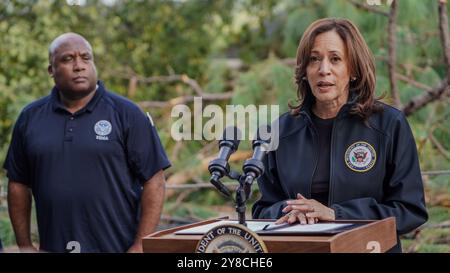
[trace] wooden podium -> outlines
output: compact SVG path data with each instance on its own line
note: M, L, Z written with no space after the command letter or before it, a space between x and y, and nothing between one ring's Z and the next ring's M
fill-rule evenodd
M306 236L292 235L266 235L258 234L263 240L267 248L269 253L316 253L320 252L325 253L336 253L385 252L397 244L395 218L391 217L381 220L361 220L343 221L345 220L334 221L337 223L353 223L362 224L352 229L333 235ZM151 234L143 238L143 251L149 253L191 253L195 252L196 246L202 235L183 235L175 234L175 232L184 229L212 223L216 221L224 220L223 218L204 221L161 231Z

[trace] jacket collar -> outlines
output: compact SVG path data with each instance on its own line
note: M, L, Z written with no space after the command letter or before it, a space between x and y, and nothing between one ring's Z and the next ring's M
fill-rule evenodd
M347 102L342 106L337 115L336 118L339 118L344 117L348 115L353 105L357 102L358 96L355 92L350 92ZM300 111L300 114L305 116L310 123L312 123L312 118L311 120L312 112L312 106L313 106L315 102L315 98L311 95L307 97L307 98L303 104Z

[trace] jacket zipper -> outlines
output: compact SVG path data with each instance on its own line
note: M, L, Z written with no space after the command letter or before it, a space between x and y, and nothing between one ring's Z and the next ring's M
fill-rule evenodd
M305 115L306 116L307 116L308 121L312 129L314 136L313 140L314 144L314 151L315 149L314 158L314 168L312 173L311 176L309 188L309 198L311 198L312 192L312 188L313 178L317 168L318 162L318 148L317 150L318 144L318 139L317 141L318 134L314 124L313 123L310 117L306 112Z
M328 206L329 208L332 204L333 198L333 185L332 181L333 173L334 167L333 169L334 157L334 152L333 154L334 148L335 128L336 123L338 119L339 115L337 115L335 120L333 122L331 138L330 147L330 171L329 182L328 201Z
M335 148L334 146L336 130L335 131L336 124L339 120L347 107L349 107L349 103L347 103L339 110L334 121L333 122L331 138L330 149L330 170L329 187L328 202L328 206L329 208L332 204L334 195L333 190L334 190L333 183L334 166L334 152Z

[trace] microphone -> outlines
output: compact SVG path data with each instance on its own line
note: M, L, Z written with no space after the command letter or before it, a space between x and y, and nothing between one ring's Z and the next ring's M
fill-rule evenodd
M255 140L253 140L252 145L253 151L253 155L250 159L246 160L243 166L243 169L245 177L245 181L246 185L251 186L254 181L261 176L264 172L264 166L262 162L263 158L269 150L269 145L271 141L271 136L270 134L271 130L270 126L262 126L258 129Z
M231 127L227 127L223 132L222 138L219 142L219 153L216 159L212 160L209 165L208 169L211 175L210 181L221 193L227 197L231 197L231 193L227 187L220 182L220 178L226 175L230 172L228 161L231 154L235 152L238 148L240 141L241 137L241 133L239 129L233 126Z

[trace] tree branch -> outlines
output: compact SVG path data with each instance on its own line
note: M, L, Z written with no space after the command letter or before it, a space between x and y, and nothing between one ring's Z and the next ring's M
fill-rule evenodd
M450 77L448 77L442 81L439 85L433 88L429 91L414 97L404 106L402 110L406 116L408 116L423 107L430 102L438 99L443 95L445 91L449 89L450 81Z
M200 96L202 96L204 92L202 88L200 86L196 81L185 74L181 74L183 75L176 75L160 76L144 77L140 76L136 76L137 80L142 83L148 83L163 82L167 83L180 81L188 85Z
M128 92L128 98L132 99L133 98L135 97L137 85L138 80L137 79L135 76L132 76L129 81Z
M448 23L447 8L446 4L448 0L439 0L439 8L438 6L439 14L439 26L440 36L444 54L445 63L447 67L447 75L449 75L450 73L450 41Z
M136 103L140 106L144 108L152 108L150 107L158 108L171 107L179 104L183 104L188 103L194 101L195 96L200 97L205 101L224 100L231 99L234 93L232 91L223 93L205 93L196 80L191 78L185 74L177 75L154 76L148 77L144 77L136 74L131 68L127 68L125 72L116 71L114 73L125 79L129 79L129 85L128 94L131 98L135 95L136 87L138 82L143 83L157 83L155 82L170 83L180 81L186 84L192 88L195 92L197 96L189 95L176 97L167 101L143 101Z
M153 107L157 108L172 107L179 104L185 104L194 101L195 96L189 95L185 95L187 96L182 96L171 99L167 101L144 101L138 102L138 105L144 108L149 108ZM204 93L201 97L203 101L225 100L230 99L232 98L234 93L232 92L226 92L224 93L219 93L215 94Z
M215 158L212 156L201 156L201 161L196 167L185 169L173 174L167 178L166 188L168 189L166 192L166 198L169 198L173 196L175 192L173 190L174 188L179 187L183 184L185 184L201 174L208 170L208 166L210 161ZM251 151L246 150L244 151L237 151L230 156L229 162L238 162L247 159L252 155ZM196 187L200 187L199 184L196 184Z
M177 161L178 159L179 152L183 146L183 143L185 143L181 141L177 141L175 144L173 149L172 150L171 157L170 157L172 161Z
M441 143L434 137L433 132L430 132L429 137L429 138L431 142L444 157L448 160L450 160L449 152L445 149Z
M439 99L446 91L450 89L450 43L448 23L447 10L446 4L447 0L439 0L439 25L440 37L444 55L445 63L447 67L446 72L447 72L445 77L439 85L426 92L411 99L411 100L403 109L405 115L409 115L423 107L430 102Z
M350 0L348 1L356 7L360 9L375 13L380 14L384 16L389 16L389 13L386 12L382 10L372 6L366 5L368 4L361 3L355 0Z
M432 87L429 86L419 82L415 81L415 80L408 77L404 75L397 73L395 73L395 78L403 81L413 86L426 91L429 92L432 90Z
M396 56L396 30L397 8L397 1L393 0L390 11L389 15L388 30L388 46L389 46L388 50L389 54L388 63L389 78L391 90L391 95L393 99L395 106L400 109L402 107L397 85L395 74Z

